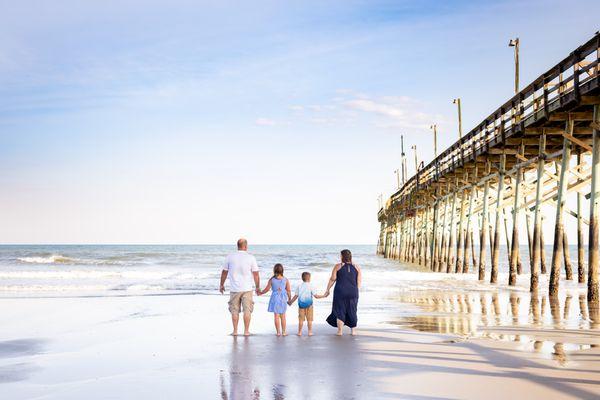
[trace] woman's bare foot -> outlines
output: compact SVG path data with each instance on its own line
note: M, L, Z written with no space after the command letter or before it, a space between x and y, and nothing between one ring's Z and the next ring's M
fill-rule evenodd
M336 334L338 336L342 336L343 334L342 330L338 330Z
M351 330L351 334L352 336L356 336L357 335L356 328L352 328Z

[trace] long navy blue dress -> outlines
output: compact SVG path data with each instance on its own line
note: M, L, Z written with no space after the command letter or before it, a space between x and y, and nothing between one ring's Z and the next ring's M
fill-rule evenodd
M327 321L332 327L337 327L337 319L342 320L347 327L354 328L357 324L357 307L359 295L358 292L358 272L355 266L351 264L344 263L337 272L336 277L336 281L333 298L332 313L328 316Z

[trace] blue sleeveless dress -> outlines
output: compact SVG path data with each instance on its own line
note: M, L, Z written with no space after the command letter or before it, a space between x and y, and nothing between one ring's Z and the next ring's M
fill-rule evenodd
M271 295L268 307L268 311L278 314L282 314L286 313L287 307L288 297L286 289L287 278L278 279L274 277L271 280Z
M341 266L336 275L336 280L333 297L332 312L327 318L327 322L333 327L337 327L337 319L342 320L347 327L354 328L357 324L357 307L359 295L358 290L358 270L351 264L346 263Z

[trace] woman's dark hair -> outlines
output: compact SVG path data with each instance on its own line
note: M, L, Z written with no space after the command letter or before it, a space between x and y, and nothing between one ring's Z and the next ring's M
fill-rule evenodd
M345 249L341 251L341 259L343 263L351 263L352 261L352 254L350 250L346 249Z
M278 263L276 264L275 264L273 268L273 272L274 276L279 276L277 275L283 276L284 269L282 264Z

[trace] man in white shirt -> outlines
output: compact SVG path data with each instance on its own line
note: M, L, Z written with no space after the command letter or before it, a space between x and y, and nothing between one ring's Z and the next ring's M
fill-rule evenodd
M249 329L254 302L253 301L253 287L258 296L260 292L259 275L258 266L255 257L247 252L247 240L242 238L237 241L238 252L229 254L221 274L220 287L220 292L224 293L225 288L224 285L228 276L230 283L230 293L229 308L232 318L233 330L232 335L236 337L239 318L239 314L243 309L244 327L244 336L250 336Z

